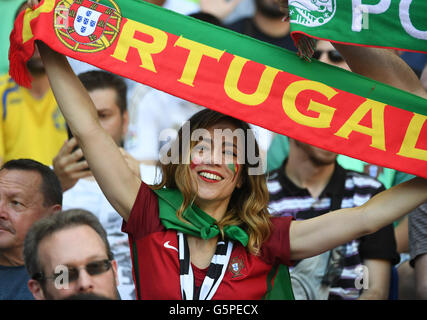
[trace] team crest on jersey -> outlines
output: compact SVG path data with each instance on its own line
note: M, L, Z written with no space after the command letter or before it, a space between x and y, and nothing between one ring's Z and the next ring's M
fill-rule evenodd
M289 14L291 18L290 22L303 25L309 27L315 27L323 25L330 21L334 16L336 12L336 0L289 0Z
M243 258L241 257L235 257L230 260L230 261L228 270L233 274L232 278L235 278L243 275L242 272L244 265Z
M110 46L116 38L119 32L121 19L120 9L113 0L109 0L111 7L94 1L88 0L74 0L72 3L65 0L59 2L55 8L54 17L54 25L56 34L62 43L71 50L82 52L95 52L103 50Z

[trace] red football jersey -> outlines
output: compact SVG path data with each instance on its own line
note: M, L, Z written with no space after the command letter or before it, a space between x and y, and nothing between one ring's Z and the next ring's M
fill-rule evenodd
M133 263L133 273L138 299L181 300L177 234L176 230L166 230L159 218L157 195L146 185L142 183L139 192L128 221L123 223L123 231L128 233ZM213 298L220 300L256 300L261 299L272 289L279 264L290 265L289 256L290 256L289 229L292 218L287 216L282 218L272 218L273 227L270 238L264 242L258 256L249 253L239 242L235 241L226 273ZM204 274L207 270L195 270L195 276Z

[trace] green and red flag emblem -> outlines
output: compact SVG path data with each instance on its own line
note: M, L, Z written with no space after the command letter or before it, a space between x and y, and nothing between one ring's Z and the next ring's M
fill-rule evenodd
M55 32L59 40L66 46L74 51L85 52L94 52L102 50L108 47L112 43L119 32L119 28L121 20L120 10L114 2L110 2L110 6L103 5L93 1L87 0L76 0L71 3L64 1L59 2L56 6L54 15L55 23Z
M230 260L229 264L228 271L232 273L233 274L232 278L234 278L242 276L242 270L243 270L245 266L244 261L242 257L234 257Z
M87 0L75 0L69 9L68 22L68 28L65 30L69 36L75 41L83 44L92 43L101 38L103 35L108 21L115 12L115 9Z

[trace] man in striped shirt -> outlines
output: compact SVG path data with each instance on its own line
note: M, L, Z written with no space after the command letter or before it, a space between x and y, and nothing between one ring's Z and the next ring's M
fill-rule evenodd
M289 155L280 168L269 173L268 182L268 187L270 194L270 208L273 216L291 216L297 220L314 218L330 211L338 209L359 206L376 194L384 190L384 186L378 181L367 175L344 169L336 161L337 154L291 139ZM392 224L375 233L352 241L323 255L318 260L298 262L291 270L291 277L296 299L388 299L391 265L399 262ZM306 266L304 270L300 273L301 266ZM321 292L327 292L322 297Z

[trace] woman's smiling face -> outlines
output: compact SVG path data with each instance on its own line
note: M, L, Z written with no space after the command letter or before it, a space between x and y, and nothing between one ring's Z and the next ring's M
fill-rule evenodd
M197 198L196 202L205 201L229 201L235 188L241 186L241 170L244 157L244 132L237 130L236 126L229 122L223 121L209 128L198 131L198 142L193 148L191 152L191 159L190 168L193 187L197 192ZM194 132L191 138L194 139Z

